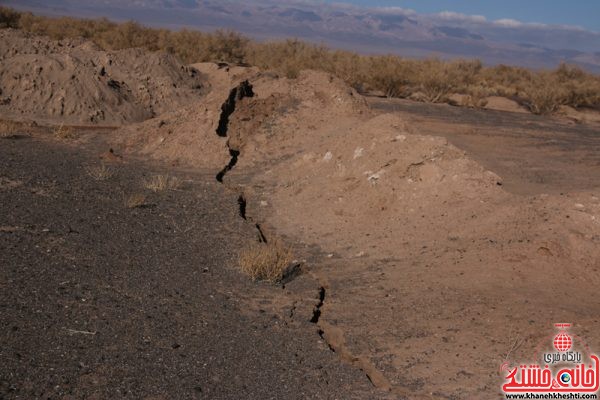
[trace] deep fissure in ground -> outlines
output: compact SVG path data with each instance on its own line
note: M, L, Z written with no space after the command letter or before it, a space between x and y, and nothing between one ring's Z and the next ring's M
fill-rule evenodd
M238 101L246 97L253 97L254 95L253 88L249 81L245 80L236 87L232 89L226 101L221 105L221 113L218 126L216 132L219 137L226 137L229 123L229 118L235 110L237 101Z
M322 285L319 289L319 300L318 304L314 307L313 311L313 315L310 321L312 323L318 324L319 320L322 312L321 310L322 305L323 306L326 294L326 290Z
M230 148L229 151L231 157L229 163L216 175L216 179L219 183L223 183L223 180L225 176L237 163L240 152L238 150L234 150Z
M235 112L237 102L246 97L254 97L252 85L247 80L242 82L236 87L231 90L227 100L221 105L221 113L218 126L216 132L219 137L228 137L229 121L231 115ZM227 147L231 157L228 163L216 176L216 180L222 184L227 173L234 168L237 163L241 153L240 149L231 148L228 140ZM319 322L322 315L322 309L326 296L326 290L324 286L320 286L318 292L318 303L315 305L310 322L319 326ZM300 264L296 264L287 269L283 275L281 282L285 288L286 283L294 279L300 272ZM239 209L239 214L242 219L249 221L246 213L247 207L247 200L242 192L238 197L237 201ZM326 339L325 330L320 326L317 333L327 344L330 351L336 353L336 348ZM259 223L255 223L258 235L258 242L267 243L267 239ZM374 386L378 386L373 381L369 373L367 373L364 367L358 366L362 371L366 373L368 379Z

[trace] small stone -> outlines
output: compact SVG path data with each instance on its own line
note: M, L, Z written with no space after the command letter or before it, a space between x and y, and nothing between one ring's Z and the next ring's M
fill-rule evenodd
M364 151L364 149L360 147L355 149L353 158L356 159L362 156Z

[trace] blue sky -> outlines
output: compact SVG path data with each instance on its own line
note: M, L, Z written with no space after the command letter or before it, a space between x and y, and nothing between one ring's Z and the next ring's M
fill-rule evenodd
M412 9L419 13L435 13L443 11L452 11L467 14L482 15L491 20L502 19L514 19L523 22L536 22L550 24L556 24L580 26L595 31L600 31L600 0L573 0L569 1L561 0L325 0L329 2L348 3L364 6L393 6Z

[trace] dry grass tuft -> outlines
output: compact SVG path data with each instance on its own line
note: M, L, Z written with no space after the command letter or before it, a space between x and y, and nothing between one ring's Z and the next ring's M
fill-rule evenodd
M97 181L102 181L110 179L114 175L114 171L108 167L104 164L93 166L84 166L87 175Z
M156 175L145 181L144 187L155 192L163 191L168 190L175 190L177 189L182 185L179 179L175 177L171 177L167 175Z
M71 140L76 138L77 136L72 128L64 125L65 124L61 124L61 125L55 128L53 133L56 138L62 140Z
M3 120L1 121L0 122L0 138L12 138L16 136L19 132L19 124L15 123L16 122Z
M292 261L292 254L291 250L279 241L265 243L256 243L242 250L239 256L239 264L242 271L248 275L254 280L261 280L275 283L282 279L282 274Z
M140 193L135 193L128 196L124 196L124 202L126 207L131 209L143 207L147 205L146 201L146 197L144 194Z

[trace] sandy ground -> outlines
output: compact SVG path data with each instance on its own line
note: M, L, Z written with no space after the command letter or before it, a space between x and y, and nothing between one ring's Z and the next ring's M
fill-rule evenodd
M92 124L114 126L141 121L183 106L201 97L206 91L204 80L195 69L182 65L171 55L163 53L148 53L136 48L111 52L103 51L93 44L82 40L52 41L11 29L1 29L0 34L0 114L6 118L35 121L42 123L60 123L82 125Z
M600 167L600 129L593 111L564 110L556 117L536 117L524 112L506 99L489 99L489 111L375 98L365 99L334 76L310 70L291 80L252 68L197 64L186 68L196 71L210 91L182 106L141 122L125 125L104 136L117 155L151 158L166 165L213 172L214 176L244 209L245 223L270 239L280 236L294 247L295 254L315 286L308 292L292 282L285 293L267 291L258 296L245 296L248 312L261 307L281 316L301 310L310 315L316 332L343 364L361 372L383 395L399 398L489 399L498 395L503 378L498 366L529 360L534 348L555 322L573 322L573 333L586 338L591 348L600 348L597 289L600 278L600 195L597 178Z

